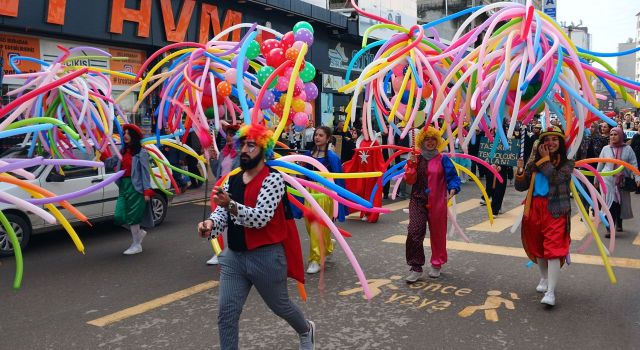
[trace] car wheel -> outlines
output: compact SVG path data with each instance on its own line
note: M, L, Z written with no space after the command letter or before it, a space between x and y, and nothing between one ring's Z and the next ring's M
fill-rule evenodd
M151 199L151 205L153 221L155 226L159 226L164 220L166 216L168 208L167 201L163 196L159 194L155 194Z
M10 214L5 214L17 237L20 243L22 249L26 248L30 239L31 233L31 226L25 219L18 215L8 213ZM10 241L9 236L2 225L0 225L0 256L11 256L14 254L12 245Z

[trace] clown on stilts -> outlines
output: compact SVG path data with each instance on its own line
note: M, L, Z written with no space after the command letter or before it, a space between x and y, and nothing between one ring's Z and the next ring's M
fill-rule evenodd
M460 192L460 179L450 158L440 153L440 148L444 142L439 131L432 127L424 127L416 137L416 149L406 164L404 180L412 186L409 208L409 218L408 233L406 243L406 260L411 269L405 280L409 283L415 283L422 275L422 267L425 263L425 257L423 243L426 233L427 223L429 227L430 237L431 254L429 277L438 279L442 267L447 261L446 241L447 225L447 201Z

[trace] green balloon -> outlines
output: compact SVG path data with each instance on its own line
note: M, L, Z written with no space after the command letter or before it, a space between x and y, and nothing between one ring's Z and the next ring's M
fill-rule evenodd
M246 53L246 57L251 60L253 60L259 56L260 52L260 45L257 41L253 40L254 41L251 41L247 49Z
M314 66L309 62L305 62L305 67L301 70L299 75L303 82L307 83L313 80L316 74L316 70Z
M260 85L264 85L264 84L269 77L275 70L273 67L269 66L265 66L261 68L260 68L257 73L257 78ZM268 88L273 88L277 85L278 78L276 77L269 86Z
M293 33L297 32L299 29L303 29L303 28L307 29L312 33L314 33L314 30L311 24L305 21L300 21L295 24L293 28Z
M207 119L210 120L214 119L215 117L214 111L212 107L208 108L204 111L204 112Z
M424 99L420 99L419 110L424 110L427 104L427 103L426 99L422 98Z
M535 83L530 83L525 91L522 95L522 99L526 101L530 100L532 98L538 93L542 86L542 82L537 82Z

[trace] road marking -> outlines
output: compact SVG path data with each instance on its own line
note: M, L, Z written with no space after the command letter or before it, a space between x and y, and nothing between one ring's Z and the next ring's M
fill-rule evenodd
M468 243L457 241L447 241L447 249L497 255L527 258L526 254L522 248L482 244L476 243ZM571 263L594 265L602 266L603 264L600 256L580 254L573 253L571 256ZM640 259L636 259L615 257L610 257L609 259L612 266L636 269L640 269ZM406 235L395 235L383 240L386 243L405 244L406 240ZM429 240L424 240L424 246L430 246Z
M208 282L202 283L152 300L114 313L88 322L87 323L94 326L103 327L123 320L149 311L185 298L190 296L216 287L220 283L217 281L210 281Z
M638 233L637 237L635 239L632 244L635 245L636 245L640 246L640 233Z
M590 231L586 223L582 222L581 219L582 218L581 214L575 214L571 219L571 230L570 235L572 240L578 241L583 239Z
M524 206L521 205L500 215L494 218L492 226L490 221L486 220L481 223L468 228L467 230L479 231L497 233L501 232L508 228L510 228L523 212Z
M479 207L480 205L480 199L476 198L465 201L456 204L456 212L458 215L471 210ZM407 225L408 225L409 221L410 220L405 220L400 222L400 224Z
M408 198L407 200L402 201L390 203L390 204L383 205L382 208L388 209L392 211L396 211L401 209L408 208L409 202ZM360 217L360 212L358 211L359 212L352 213L346 217L347 219L354 220L361 220Z

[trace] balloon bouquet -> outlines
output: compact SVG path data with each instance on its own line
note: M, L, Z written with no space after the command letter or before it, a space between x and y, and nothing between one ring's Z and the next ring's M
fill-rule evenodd
M318 97L318 89L314 82L317 69L305 58L314 40L314 29L308 22L297 22L292 31L282 34L272 29L254 24L239 24L222 31L205 44L187 42L168 45L151 56L140 70L139 98L143 98L155 90L162 97L156 115L157 120L156 141L161 141L160 129L164 124L170 129L171 137L182 134L184 140L186 130L194 130L205 150L210 147L217 151L218 147L215 140L215 133L225 134L222 127L226 116L231 124L262 124L275 129L272 140L282 147L287 147L277 141L285 128L290 126L299 131L306 126L312 113L311 102ZM287 183L289 193L303 198L311 204L313 211L308 211L294 196L288 196L292 204L306 211L306 216L329 228L346 254L365 290L365 295L371 297L364 274L344 237L350 235L335 225L331 217L324 212L308 189L312 189L335 200L333 216L337 216L338 206L342 204L368 212L384 213L390 211L380 208L375 208L366 200L336 185L334 179L339 178L380 177L381 172L338 174L330 173L326 167L313 158L300 155L282 155L276 153L274 158L266 163L281 173ZM234 30L246 30L240 42L222 40ZM256 39L259 31L274 36L259 43ZM143 76L143 73L152 62L161 55L165 56ZM239 172L239 168L217 181L217 185L222 185L229 176ZM308 164L317 170L311 170L298 164ZM219 251L219 245L214 241L214 249Z
M454 141L458 140L464 153L478 130L484 131L492 145L492 157L499 143L507 149L517 127L528 124L535 115L542 113L543 130L551 125L551 115L556 115L565 132L568 159L573 158L582 140L586 126L599 119L615 126L615 122L597 109L597 99L605 97L595 93L594 82L601 81L613 97L618 90L623 98L637 106L637 102L626 93L625 88L640 90L640 83L620 77L598 57L630 54L640 49L614 54L591 52L575 46L554 20L532 7L531 0L525 5L503 2L471 8L423 25L407 29L383 18L364 12L352 0L352 5L360 14L382 22L369 28L363 37L363 49L354 56L345 77L348 84L340 90L353 93L347 118L352 118L358 94L364 93L362 122L365 138L373 133L372 128L374 120L380 129L405 137L415 125L416 112L421 111L425 116L425 126L438 128L446 138L450 150L454 150ZM607 256L614 250L615 241L611 216L600 192L586 179L585 175L595 176L604 192L602 176L612 176L626 167L639 175L638 170L623 161L609 159L586 159L577 161L571 186L573 197L592 234L578 251L584 251L594 239L611 282L616 281ZM435 28L437 24L468 15L449 44L442 43ZM353 66L361 54L378 47L376 57L353 82L350 78ZM389 39L366 44L369 33L380 28L392 29L398 32ZM615 163L621 166L613 172L599 173L589 164L595 162ZM607 251L597 233L597 227L602 222L613 237ZM383 176L383 182L395 178L402 181L402 166L390 167ZM476 183L487 200L484 189L474 174L456 164L456 168L467 173ZM468 155L452 152L452 156L470 158L493 171L486 162ZM581 195L596 212L593 218L589 216L580 200ZM468 27L481 14L489 18L475 28ZM413 150L390 145L396 151L392 158ZM601 63L608 71L593 68L591 62ZM466 238L453 219L457 231ZM512 230L521 223L518 219ZM481 38L480 45L473 47Z

